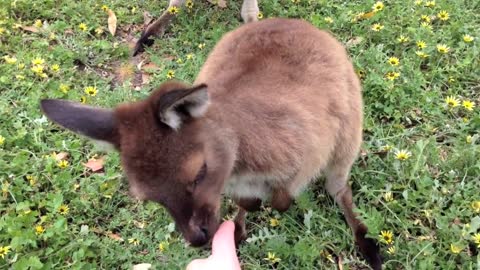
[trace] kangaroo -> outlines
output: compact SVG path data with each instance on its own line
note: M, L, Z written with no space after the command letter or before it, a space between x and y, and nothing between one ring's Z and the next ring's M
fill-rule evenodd
M176 15L168 10L173 7L180 7L185 4L186 0L169 0L169 4L168 7L159 18L154 21L147 24L140 37L138 41L136 42L133 53L133 56L135 56L143 51L145 46L149 46L153 44L152 36L161 36L164 32L175 16ZM256 0L244 0L242 4L241 12L241 16L245 24L246 23L253 22L258 20L257 15L259 14L258 1Z
M344 47L331 35L302 20L275 18L246 24L224 35L209 55L192 86L175 80L165 82L145 100L122 104L113 109L99 108L63 100L47 99L41 101L41 108L48 118L65 128L88 137L110 143L120 151L122 166L129 182L129 193L138 199L158 202L168 210L185 239L194 246L203 246L212 238L219 225L222 193L231 197L240 208L235 220L237 242L245 238L245 211L256 211L264 200L271 203L272 208L282 211L287 210L297 195L313 180L321 174L326 176L325 188L341 208L361 253L375 270L381 269L382 262L376 240L366 237L367 228L357 217L351 191L347 181L351 167L358 154L362 138L363 103L360 84Z

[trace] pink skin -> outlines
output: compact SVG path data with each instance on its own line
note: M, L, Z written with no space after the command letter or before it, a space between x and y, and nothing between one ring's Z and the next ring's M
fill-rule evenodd
M220 226L213 238L212 247L212 254L208 258L202 259L196 259L190 262L185 270L240 270L240 264L236 252L234 237L235 224L231 221L224 221Z

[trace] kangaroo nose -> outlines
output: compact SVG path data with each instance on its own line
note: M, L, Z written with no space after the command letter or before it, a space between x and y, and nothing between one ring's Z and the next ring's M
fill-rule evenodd
M198 226L194 231L190 240L191 245L197 247L205 245L208 241L209 240L209 236L207 227L203 226Z

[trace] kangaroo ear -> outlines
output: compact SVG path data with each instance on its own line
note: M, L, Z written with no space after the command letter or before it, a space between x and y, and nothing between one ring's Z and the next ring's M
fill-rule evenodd
M118 145L118 139L115 120L113 110L100 108L84 105L80 103L56 99L45 99L41 101L41 109L48 118L57 124L67 129L95 140L99 140L110 143L114 145Z
M192 88L170 91L159 97L157 104L157 109L160 120L173 129L176 130L180 128L183 122L190 118L199 118L205 114L209 105L209 97L206 84L201 84Z

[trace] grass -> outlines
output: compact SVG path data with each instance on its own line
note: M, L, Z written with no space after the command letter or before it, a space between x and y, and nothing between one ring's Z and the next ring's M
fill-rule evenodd
M183 269L192 258L208 255L206 251L187 247L164 209L154 203L139 203L126 196L127 188L116 153L105 154L85 139L60 130L45 120L39 109L39 98L51 97L85 101L89 104L111 106L121 102L144 98L173 71L175 78L192 82L210 50L222 34L240 25L240 1L229 1L226 10L204 1L196 1L192 10L181 8L173 27L135 62L130 57L130 38L139 36L143 22L142 11L147 10L158 16L167 1L72 1L14 1L0 0L0 124L0 269L127 269L138 263L152 263L154 269ZM365 109L364 142L361 154L352 172L351 181L361 216L370 228L370 235L381 240L386 269L480 269L480 225L480 109L480 18L478 1L385 1L382 10L370 14L375 1L350 1L264 0L259 4L264 18L276 16L302 18L330 31L346 45L363 84ZM249 241L240 247L240 256L245 269L338 269L359 269L366 266L355 250L351 234L338 208L322 189L321 180L309 188L289 211L281 215L267 208L248 217ZM107 31L107 15L101 8L103 3L116 13L118 20L117 36L113 37ZM84 164L93 157L104 158L103 170L94 174ZM449 14L448 20L441 20L438 14L444 9ZM232 214L231 202L226 201L225 213ZM85 92L86 87L95 87L94 96ZM282 260L266 260L269 252ZM426 42L426 48L418 48L418 41ZM448 46L447 52L437 45Z

